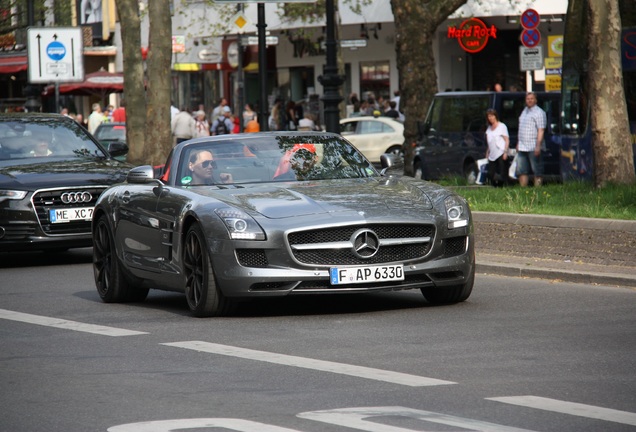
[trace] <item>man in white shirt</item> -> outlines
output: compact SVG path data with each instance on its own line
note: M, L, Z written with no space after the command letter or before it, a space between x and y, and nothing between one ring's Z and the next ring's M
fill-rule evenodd
M534 173L534 186L541 186L543 173L543 164L541 152L547 120L545 111L537 105L537 99L535 94L531 92L526 95L526 105L519 118L517 153L516 158L519 184L523 187L527 186L530 172Z
M99 103L94 103L92 106L92 112L89 116L88 121L88 129L91 134L94 134L98 126L104 121L104 117Z

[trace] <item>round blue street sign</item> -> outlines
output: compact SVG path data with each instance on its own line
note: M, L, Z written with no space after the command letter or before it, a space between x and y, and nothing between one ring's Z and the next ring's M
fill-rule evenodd
M528 9L522 13L521 18L521 24L524 29L536 29L540 22L540 15L536 10L532 9Z
M539 31L535 29L524 29L521 35L521 41L524 46L528 48L533 48L539 45L541 39L541 35Z
M48 57L55 61L59 61L63 59L66 54L66 50L65 46L61 43L57 41L52 41L54 42L49 43L46 49L46 54L47 52Z

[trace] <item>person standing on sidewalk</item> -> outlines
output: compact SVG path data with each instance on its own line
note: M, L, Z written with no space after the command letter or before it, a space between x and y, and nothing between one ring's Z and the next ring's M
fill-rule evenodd
M528 185L528 177L531 171L534 175L534 186L541 186L543 173L543 164L541 152L547 120L545 111L538 106L536 96L533 92L529 92L526 96L526 106L520 115L519 122L517 152L517 172L520 186L525 187Z
M93 112L89 115L88 122L88 129L91 134L94 134L97 128L104 120L104 116L102 112L101 107L99 103L93 103L92 108Z
M188 112L184 106L174 117L171 121L171 127L172 133L175 138L177 144L184 141L191 139L195 136L196 132L195 120L189 112Z
M488 109L486 113L489 126L486 133L488 147L486 153L486 157L488 160L488 177L492 186L496 187L505 185L507 182L507 166L509 142L509 133L506 125L499 121L498 112L494 109Z

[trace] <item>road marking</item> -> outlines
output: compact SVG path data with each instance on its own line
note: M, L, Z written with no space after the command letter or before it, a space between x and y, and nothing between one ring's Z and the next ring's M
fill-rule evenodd
M516 396L514 397L502 397L486 398L486 399L514 405L527 407L577 416L595 419L636 426L636 413L628 412L588 405L534 396Z
M301 432L297 430L274 426L247 420L227 418L194 418L190 419L163 420L124 424L107 428L107 432L161 432L180 431L188 429L219 428L226 430L242 432L251 432L255 431L264 432Z
M347 408L320 411L304 412L296 415L297 417L369 432L416 432L421 430L410 429L373 422L365 419L372 417L401 417L450 426L454 428L459 428L482 432L533 432L528 430L505 426L487 422L439 413L403 407L397 406L387 406L383 407L369 407Z
M4 319L39 325L63 329L96 334L115 337L139 335L148 333L117 328L83 323L61 319L35 315L0 309L0 319Z
M182 341L184 342L164 343L162 345L177 347L198 351L278 364L358 377L414 387L457 384L453 382L419 376L341 363L306 358L230 346L199 341Z

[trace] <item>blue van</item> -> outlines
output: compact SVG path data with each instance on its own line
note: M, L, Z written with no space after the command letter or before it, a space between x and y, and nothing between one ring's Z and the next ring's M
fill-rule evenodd
M495 109L499 116L499 120L507 126L510 136L510 149L516 149L519 117L525 106L525 92L467 92L444 92L436 94L431 104L425 121L418 123L418 137L413 166L416 178L428 180L460 176L465 177L468 184L474 184L478 175L477 160L485 158L487 146L485 133L487 128L486 111L491 108ZM544 167L544 176L546 180L560 181L560 155L561 149L557 139L560 116L561 93L535 92L540 107L547 113L547 123L543 153Z

